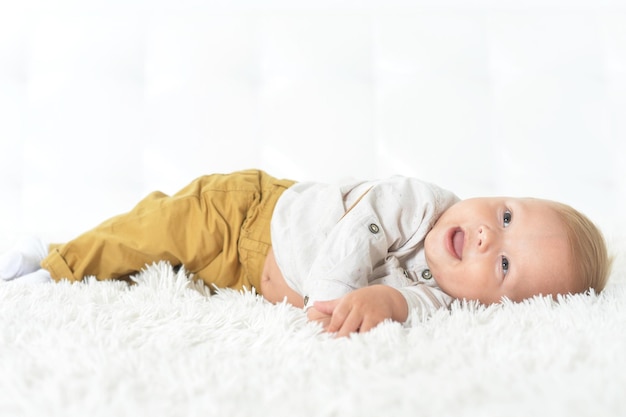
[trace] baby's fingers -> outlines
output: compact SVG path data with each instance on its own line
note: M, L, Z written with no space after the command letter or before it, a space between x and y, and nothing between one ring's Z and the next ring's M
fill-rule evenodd
M324 314L331 315L333 314L334 310L337 305L339 301L339 299L334 299L336 300L320 301L315 301L314 306L315 309Z
M360 332L368 332L382 322L383 320L374 319L370 316L363 318L359 331Z
M329 317L325 317L323 318L315 319L316 322L320 324L324 330L324 331L328 331L328 326L329 328L331 318Z
M362 316L353 309L346 311L348 312L340 315L341 311L336 310L331 319L331 322L327 331L335 333L337 337L343 337L348 336L352 333L359 331L362 323Z

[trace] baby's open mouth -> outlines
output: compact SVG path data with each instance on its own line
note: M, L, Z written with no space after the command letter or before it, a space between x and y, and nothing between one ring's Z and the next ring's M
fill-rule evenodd
M451 247L454 253L459 260L462 259L463 250L464 242L464 233L462 229L458 228L452 233L451 240Z

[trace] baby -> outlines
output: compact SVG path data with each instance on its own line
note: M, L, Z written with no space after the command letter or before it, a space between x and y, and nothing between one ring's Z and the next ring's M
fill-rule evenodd
M461 200L448 191L417 179L399 176L373 181L351 181L337 185L279 180L258 169L200 177L171 197L159 192L150 194L129 212L110 219L65 244L46 245L37 239L26 240L0 257L0 279L39 282L64 279L75 281L91 275L99 279L127 279L150 263L163 260L184 268L211 287L255 290L272 303L285 301L306 310L308 318L321 323L325 330L341 336L368 331L386 319L406 323L412 310L424 315L449 306L454 299L475 300L488 305L507 298L516 302L537 295L570 294L604 289L611 265L602 233L587 218L569 206L551 201L527 198L490 197Z

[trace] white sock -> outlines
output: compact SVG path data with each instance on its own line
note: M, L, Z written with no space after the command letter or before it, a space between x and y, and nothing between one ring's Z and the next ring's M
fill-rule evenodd
M0 255L0 279L7 280L11 280L36 271L40 269L40 263L48 254L48 245L38 238L34 237L29 237L22 240L14 247L4 254Z
M27 274L21 276L11 281L12 282L32 284L37 284L51 282L52 280L50 274L47 270L43 269L39 269L34 272Z

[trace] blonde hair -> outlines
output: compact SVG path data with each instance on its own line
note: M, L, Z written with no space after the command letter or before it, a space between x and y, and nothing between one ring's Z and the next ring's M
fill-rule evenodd
M552 201L550 203L562 221L566 229L571 249L573 267L575 278L579 284L582 292L592 289L597 293L601 292L606 285L611 271L613 259L609 254L604 236L598 227L586 216L568 205Z

